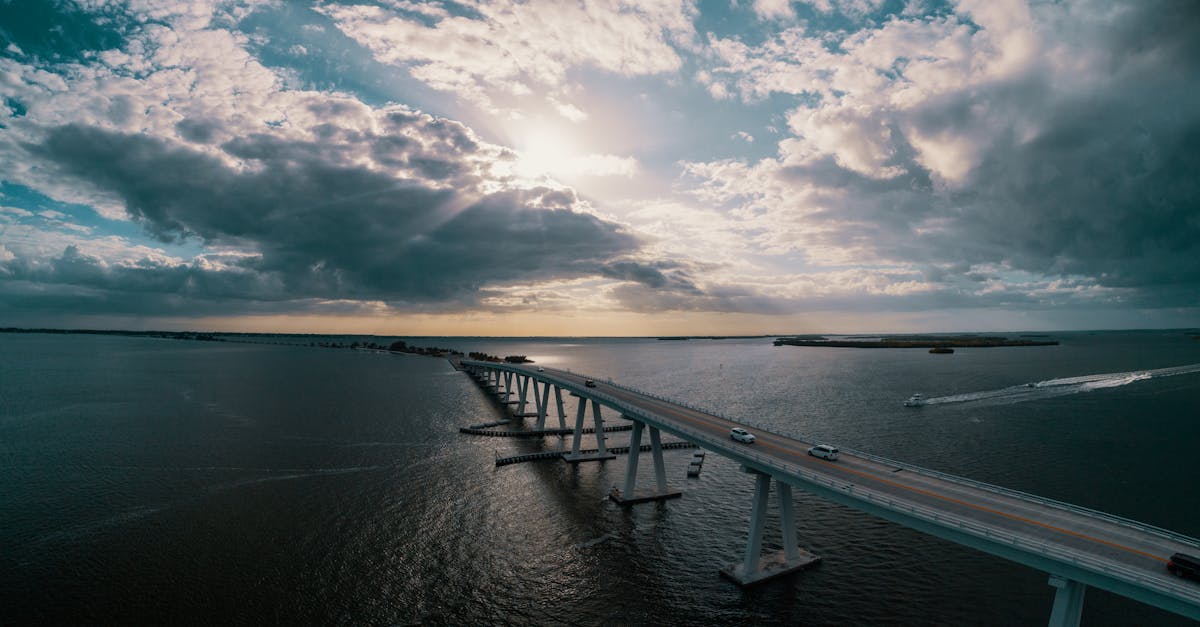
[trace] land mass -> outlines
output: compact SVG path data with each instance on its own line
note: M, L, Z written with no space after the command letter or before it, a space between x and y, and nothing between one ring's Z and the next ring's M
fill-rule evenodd
M1044 340L1014 339L998 336L961 335L957 336L885 336L875 340L832 340L825 338L815 339L811 336L793 337L782 337L775 340L774 345L833 347L850 348L938 348L965 347L974 348L997 347L1043 346L1058 345L1058 341L1050 339Z
M696 339L701 340L715 340L738 339L757 339L771 337L775 337L771 335L756 335L708 336L698 336L666 336L658 337L657 340L662 341L683 341Z

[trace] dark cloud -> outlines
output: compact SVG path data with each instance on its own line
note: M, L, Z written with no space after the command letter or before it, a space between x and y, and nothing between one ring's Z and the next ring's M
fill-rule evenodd
M706 312L780 314L806 310L812 304L754 293L747 289L736 286L716 286L703 291L697 289L661 287L644 283L623 283L612 290L613 297L629 310L646 312L683 311Z
M280 283L270 276L248 271L215 272L198 264L172 265L146 260L134 265L112 265L97 257L81 253L76 246L68 246L60 256L38 263L19 258L5 265L0 286L0 312L43 312L58 315L82 312L88 314L151 314L191 316L227 313L233 305L243 313L274 313L298 309Z
M1189 285L1200 288L1200 153L1200 91L1195 68L1189 76L1173 70L1147 74L1126 65L1121 73L1104 82L1105 88L1041 103L1040 133L1025 141L1005 136L992 147L972 174L966 192L950 199L947 207L960 216L939 245L947 245L972 262L1004 261L1015 268L1041 274L1088 276L1105 286L1151 288ZM964 249L953 242L973 242L973 249Z
M122 198L130 216L163 241L197 239L207 246L224 245L258 253L220 271L199 266L110 267L71 248L47 266L22 268L12 277L124 294L165 295L225 302L318 299L376 300L407 308L471 305L489 285L585 276L615 276L655 284L691 285L654 268L621 260L640 248L638 239L618 226L577 209L578 199L568 190L541 188L482 193L471 158L480 147L460 125L402 114L390 117L389 135L372 136L333 127L318 129L323 141L288 140L265 134L234 139L220 146L225 153L248 166L237 170L217 157L154 138L77 125L54 128L31 152L71 175ZM408 177L361 165L362 154L388 154L388 164L408 168ZM149 297L134 301L161 308L164 300Z
M1042 277L1081 277L1094 286L1114 288L1124 304L1171 307L1200 305L1200 37L1200 4L1165 0L1126 5L1115 24L1093 25L1094 31L1070 33L1105 62L1092 64L1086 79L1062 86L1036 65L1018 76L933 98L911 111L896 114L898 128L912 129L926 137L950 137L974 143L978 160L962 181L938 187L901 132L893 133L896 161L907 173L878 181L841 168L830 157L779 170L781 178L814 187L812 205L823 208L805 216L806 223L825 225L811 243L874 250L881 258L924 266L927 277L949 286L981 280L970 268L990 265ZM994 277L1009 283L1013 277Z
M175 128L181 137L191 142L203 144L208 144L214 141L218 127L216 124L207 121L192 119L184 119L176 124Z
M701 290L691 280L688 272L680 262L668 261L644 262L626 260L609 263L600 269L600 274L607 277L624 281L637 283L649 288L662 289L693 294L699 294Z

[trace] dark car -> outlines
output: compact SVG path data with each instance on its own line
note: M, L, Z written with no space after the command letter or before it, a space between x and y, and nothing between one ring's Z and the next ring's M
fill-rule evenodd
M585 386L588 387L596 387L596 383L592 380L591 381L590 379L585 381Z
M1167 570L1171 573L1177 576L1200 580L1200 559L1192 556L1181 553L1176 553L1172 555L1167 564Z

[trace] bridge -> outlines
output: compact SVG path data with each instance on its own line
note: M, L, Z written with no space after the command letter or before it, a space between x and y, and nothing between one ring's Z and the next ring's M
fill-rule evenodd
M661 433L668 433L735 461L755 477L749 534L743 559L720 572L742 585L749 585L815 564L820 558L798 547L791 489L795 487L861 511L1046 572L1056 591L1049 621L1051 627L1079 626L1087 586L1096 587L1200 621L1200 583L1171 576L1165 568L1167 558L1177 551L1200 556L1200 540L1113 515L840 447L841 457L831 462L806 454L815 443L753 428L757 441L748 445L730 439L730 429L746 424L624 386L575 373L520 364L462 361L460 365L519 414L537 418L536 429L544 429L547 418L556 418L561 429L568 428L563 391L577 398L571 446L561 457L572 464L614 458L603 437L601 407L607 407L633 423L629 451L640 451L643 432L649 432L656 487L637 491L638 454L630 455L622 489L611 498L623 504L678 497L667 485L662 455ZM783 551L762 556L763 527L772 481L779 499ZM591 449L581 449L589 407L597 444Z

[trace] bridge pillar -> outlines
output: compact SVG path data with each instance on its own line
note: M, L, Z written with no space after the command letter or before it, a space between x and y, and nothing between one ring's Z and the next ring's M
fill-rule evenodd
M633 430L630 437L630 449L629 458L624 485L621 491L621 495L633 495L635 489L636 477L640 455L639 454L644 427L644 423L636 420L633 425Z
M754 498L752 504L749 534L745 553L741 562L729 565L720 571L722 575L745 587L812 566L820 561L820 557L797 547L791 486L777 481L782 530L784 537L784 551L761 555L762 537L772 476L754 470L746 469L756 476Z
M532 379L528 376L522 376L518 375L517 380L518 398L517 409L515 413L518 417L522 416L525 412L530 384Z
M512 385L513 373L505 371L504 374L504 401L506 402L510 400L512 392Z
M583 433L586 410L589 399L581 396L576 417L571 452L563 456L564 460L571 463L576 463L584 461L599 461L611 459L615 459L616 455L608 452L605 443L605 438L600 410L600 403L592 401L594 424L594 430L597 440L597 450L588 452L581 452L580 447Z
M551 385L549 382L542 382L541 392L540 394L535 380L534 387L534 396L537 412L537 420L536 429L541 430L544 428L548 406L548 397Z
M784 556L787 561L798 560L800 553L797 540L797 534L794 515L794 505L792 497L792 487L788 484L776 481L778 493L781 521L781 529L783 536Z
M566 421L564 405L562 397L562 389L556 385L554 389L559 425L560 428L566 428Z
M1081 620L1086 584L1056 575L1051 575L1047 583L1057 589L1048 624L1049 627L1079 627Z
M629 449L629 459L623 489L619 492L610 493L610 499L621 505L631 505L636 503L677 498L683 494L679 491L669 492L667 488L659 430L654 427L650 428L651 449L656 471L656 491L636 491L636 478L640 453L642 434L645 426L643 422L634 420Z
M652 458L655 467L656 479L656 487L660 493L665 493L667 490L666 482L665 465L662 453L661 436L659 429L652 426L649 430L650 434Z

